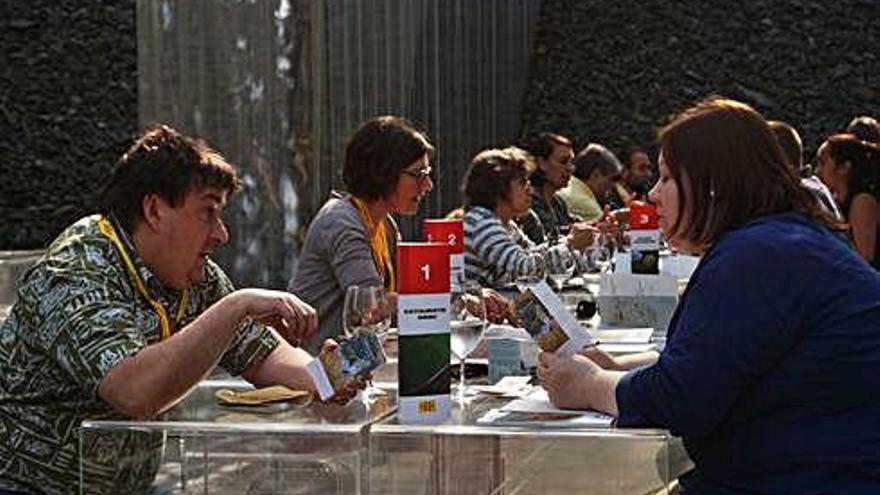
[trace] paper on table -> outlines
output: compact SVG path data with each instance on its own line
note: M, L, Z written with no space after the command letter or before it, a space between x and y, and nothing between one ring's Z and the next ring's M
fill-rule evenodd
M554 406L550 401L546 390L542 388L535 388L530 394L525 397L513 400L500 408L501 411L506 412L543 413L541 414L589 414L604 418L610 426L613 417L591 410L581 410L561 409Z
M560 414L529 413L504 411L500 409L492 409L476 420L478 424L492 424L499 425L539 427L602 428L609 428L613 423L613 418L597 412L570 411Z
M603 327L600 321L599 327L592 330L594 334L602 344L610 343L619 344L644 344L649 342L654 329L650 327Z
M493 385L470 385L469 389L488 394L499 395L510 397L523 397L527 395L531 392L533 387L529 383L532 376L506 376Z
M646 352L658 349L656 343L601 343L598 347L608 353L613 354L628 354Z

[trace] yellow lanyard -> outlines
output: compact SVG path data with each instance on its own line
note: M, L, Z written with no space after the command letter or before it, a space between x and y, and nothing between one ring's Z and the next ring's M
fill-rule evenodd
M129 256L112 223L108 218L102 216L98 221L98 228L111 242L115 246L123 261L131 280L135 285L138 291L147 301L153 308L159 317L161 330L161 341L169 338L171 334L171 328L169 319L166 311L162 304L149 294L145 285ZM175 318L175 324L179 324L185 313L188 302L188 292L185 288L181 293L181 298L178 305L178 311Z
M382 277L386 287L390 292L394 292L395 288L394 269L391 260L390 249L388 245L384 218L377 221L374 220L365 203L361 200L352 196L352 200L356 207L365 225L373 259L378 272Z

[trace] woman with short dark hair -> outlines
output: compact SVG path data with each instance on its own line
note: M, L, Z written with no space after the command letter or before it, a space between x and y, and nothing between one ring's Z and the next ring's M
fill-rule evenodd
M521 149L512 147L504 149L491 149L482 151L475 156L463 179L462 194L464 202L465 266L466 279L474 280L487 287L499 287L515 281L517 277L542 274L543 263L541 255L535 252L535 247L513 220L528 211L531 204L531 189L528 177L535 167L529 155Z
M763 116L747 105L727 99L711 99L686 110L660 131L659 181L649 195L658 208L660 229L673 248L702 255L669 326L666 346L661 353L617 358L590 349L585 356L563 357L541 353L538 372L553 403L564 408L592 408L617 416L618 427L662 427L681 437L696 468L679 479L687 495L750 493L877 493L880 489L880 397L872 386L880 370L880 278L831 230L839 227L799 184Z
M501 287L516 281L520 277L543 275L546 268L545 254L548 244L535 245L513 220L529 211L532 201L531 186L528 177L535 167L531 155L518 148L510 147L503 149L493 149L485 150L476 155L463 179L462 194L464 200L465 268L466 277L488 287Z
M343 171L343 180L348 191L347 195L334 194L322 207L310 225L299 259L298 269L288 288L317 309L320 330L309 344L315 350L323 339L335 336L342 329L342 303L348 286L384 286L389 293L396 292L393 255L399 235L397 227L390 214L414 215L422 200L433 188L432 171L430 160L433 148L426 135L406 119L393 116L381 116L367 121L357 130L348 143Z

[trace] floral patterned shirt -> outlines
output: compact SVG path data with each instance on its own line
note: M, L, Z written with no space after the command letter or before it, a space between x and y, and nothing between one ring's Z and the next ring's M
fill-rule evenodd
M79 493L80 457L78 427L84 419L122 419L97 393L99 382L114 365L161 339L158 315L134 285L115 247L98 228L98 215L86 217L69 227L52 243L46 254L19 282L16 302L0 331L0 488L43 494ZM93 439L83 445L85 493L143 493L148 490L159 464L162 437L134 432ZM270 329L249 321L242 323L235 338L219 363L234 376L266 357L278 345L278 338ZM217 300L234 290L230 281L216 263L207 262L203 281L188 289L188 302L171 332L184 327ZM165 286L141 261L124 231L115 229L148 290L172 317L179 314L181 293Z

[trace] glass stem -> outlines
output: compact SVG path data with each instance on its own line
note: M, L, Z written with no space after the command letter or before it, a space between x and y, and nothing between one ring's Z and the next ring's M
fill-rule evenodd
M463 403L465 399L465 395L466 379L465 375L466 363L466 358L460 358L460 378L458 394L459 396L459 402Z

